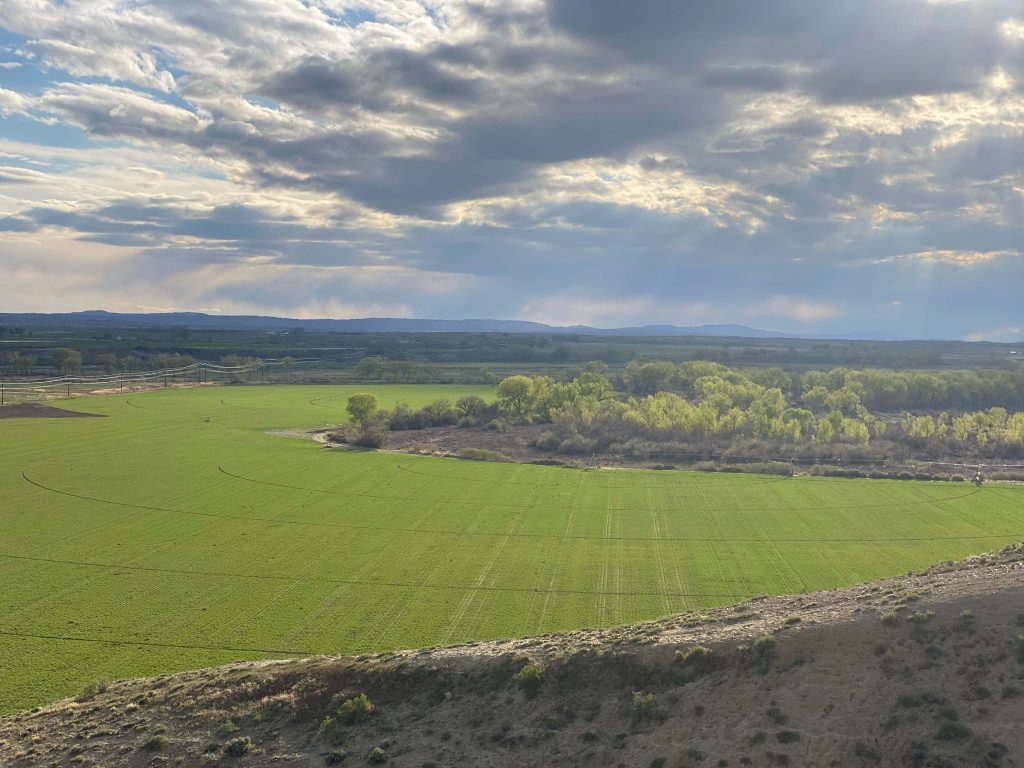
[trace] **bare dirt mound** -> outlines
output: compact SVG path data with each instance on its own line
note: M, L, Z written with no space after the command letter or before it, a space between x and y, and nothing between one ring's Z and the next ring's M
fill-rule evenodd
M101 417L101 415L70 411L39 403L19 403L0 406L0 419L27 418L35 419L52 418L86 418Z
M929 766L1019 766L1024 762L1024 558L1018 547L997 554L933 568L929 572L843 590L753 601L737 606L633 627L360 658L321 658L298 661L250 663L105 686L81 698L0 720L0 765L6 767L79 764L103 766L212 765L575 766Z

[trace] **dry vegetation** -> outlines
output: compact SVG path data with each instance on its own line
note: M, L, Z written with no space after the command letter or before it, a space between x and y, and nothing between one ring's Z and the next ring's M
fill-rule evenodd
M757 600L733 607L626 628L359 658L323 658L283 662L253 662L138 681L98 683L78 699L0 720L0 763L4 766L285 765L506 766L600 765L617 766L1014 766L1024 754L1024 736L1019 727L1024 705L1024 557L1017 547L1000 553L931 569L925 573L844 590Z

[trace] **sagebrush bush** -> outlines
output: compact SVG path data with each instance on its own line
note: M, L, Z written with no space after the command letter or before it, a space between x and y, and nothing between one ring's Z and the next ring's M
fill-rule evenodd
M253 746L251 739L247 736L242 736L231 740L225 745L224 750L225 754L232 757L240 757L252 750Z
M169 741L165 736L157 735L148 740L143 744L143 748L147 751L165 751L169 745Z
M346 724L352 724L364 721L373 714L375 707L365 693L359 693L358 695L344 701L338 709L336 714L338 722Z
M899 621L899 613L894 609L882 614L880 618L881 623L886 626L895 626Z
M527 664L515 675L513 679L524 693L527 699L532 699L538 694L544 679L544 667L540 664Z
M757 639L748 650L748 660L749 664L763 673L767 671L774 656L776 651L777 641L772 635L764 635Z
M656 705L656 696L652 693L645 693L637 691L633 695L631 710L634 720L639 720L650 717L654 712Z
M691 648L686 651L677 651L675 654L675 661L687 669L699 673L705 671L711 667L713 663L712 651L705 647L699 645Z

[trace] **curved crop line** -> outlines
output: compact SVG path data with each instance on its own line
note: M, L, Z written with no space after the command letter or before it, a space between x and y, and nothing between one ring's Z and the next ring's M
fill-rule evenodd
M126 405L134 408L148 411L153 412L158 412L160 410L140 405L134 402L129 398L125 400Z
M89 638L78 636L21 632L10 630L0 629L0 636L7 636L34 639L68 641L128 647L148 647L237 652L246 652L270 654L280 654L290 656L313 656L318 654L312 651L280 649L252 648L218 645L209 645L174 643L163 643L151 641L135 641Z
M455 473L431 473L410 469L398 463L396 466L398 470L411 474L436 479L455 479L461 482L480 482L495 485L494 479L466 477ZM759 478L741 482L726 483L719 481L714 481L717 488L746 487L781 482L792 478L785 476L776 476L768 479ZM553 488L558 487L575 487L574 483L533 483L513 481L501 481L501 485ZM645 486L633 484L601 484L601 489L637 489ZM702 473L706 475L712 475L716 473Z
M441 591L466 592L490 592L527 594L616 595L635 597L682 597L742 599L742 593L702 593L680 592L607 591L580 589L530 588L428 584L419 582L375 581L352 579L334 579L322 577L312 577L208 571L140 566L120 565L82 561L0 554L0 558L14 560L52 564L81 566L109 570L172 574L190 576L201 576L295 582L304 582L374 587L413 588Z
M371 531L453 536L469 536L481 538L502 538L507 537L536 540L632 541L645 542L663 541L668 542L730 543L864 543L950 541L964 541L1012 538L1020 534L996 533L987 535L919 537L770 538L748 537L726 538L694 537L665 537L658 539L634 536L618 536L614 537L529 533L512 533L358 525L350 523L323 522L261 517L251 517L176 509L109 500L70 492L47 486L32 479L22 470L23 479L42 490L74 498L122 507L218 519L229 519L250 522L268 522L288 525ZM233 475L221 469L225 474L258 483L264 482ZM316 490L296 488L300 490ZM293 486L279 486L289 488Z
M914 505L928 504L959 500L981 492L980 487L966 493L930 499L894 503L842 505L825 507L818 506L800 507L744 507L744 512L794 512L820 510L833 510L899 508ZM218 465L218 470L231 477L248 482L286 489L303 491L347 498L370 498L379 500L400 502L407 501L405 497L366 493L354 493L272 482L235 474L224 469L222 465ZM593 512L649 512L652 507L578 507L576 511ZM418 501L441 504L479 506L479 502L454 499L431 499L417 496ZM537 508L517 504L487 501L487 506L528 510ZM735 507L701 507L701 512L735 512ZM530 486L542 490L549 489L551 485L539 483ZM462 478L451 478L463 482ZM401 470L401 465L395 465Z

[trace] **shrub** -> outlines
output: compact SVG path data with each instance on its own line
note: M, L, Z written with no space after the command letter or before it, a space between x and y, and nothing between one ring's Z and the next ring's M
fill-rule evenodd
M1016 658L1019 663L1024 664L1024 635L1018 635L1016 643Z
M967 738L970 734L970 730L961 723L950 721L943 724L936 733L936 738L940 740L951 741L959 741Z
M767 670L775 654L776 650L777 642L775 638L769 635L765 635L757 639L749 649L749 663L763 673L767 672Z
M527 664L515 675L513 679L524 693L527 699L532 699L538 694L544 678L544 667L540 664Z
M143 745L143 749L154 752L166 750L169 745L169 741L165 736L157 735L146 741Z
M796 742L801 739L801 734L798 732L790 730L783 730L776 733L776 737L779 743L788 744Z
M478 461L507 463L512 461L510 457L498 451L488 449L472 448L464 448L459 450L458 457L464 459Z
M347 753L343 750L328 751L324 756L325 763L328 765L336 765L345 761L347 757Z
M225 754L231 757L241 757L253 749L253 743L249 737L244 736L233 739L226 744L224 748Z
M923 623L931 620L935 616L935 612L930 610L926 611L918 610L906 617L908 622L919 623Z
M101 678L95 682L87 685L84 688L80 698L89 699L106 692L109 687L109 679L105 678Z
M376 746L369 752L368 761L371 764L382 764L388 761L387 753L380 746Z
M561 443L561 440L555 432L551 430L545 430L539 434L534 442L535 447L541 450L550 451L557 450Z
M373 713L375 708L365 693L361 693L354 697L346 700L341 705L337 711L337 718L338 722L346 724L352 724L364 721L370 717Z
M563 440L558 449L559 453L568 454L581 455L593 453L597 446L597 441L579 435Z
M684 667L699 673L705 671L710 668L713 662L712 651L703 646L698 645L691 648L685 652L677 651L675 655L675 661Z
M782 710L777 707L773 707L766 710L766 715L774 724L783 725L787 722L789 718Z
M632 701L631 710L634 720L637 721L650 717L654 711L656 706L656 698L654 693L645 693L639 692L634 692Z
M882 614L880 618L881 623L886 626L895 626L899 620L899 613L894 609Z

